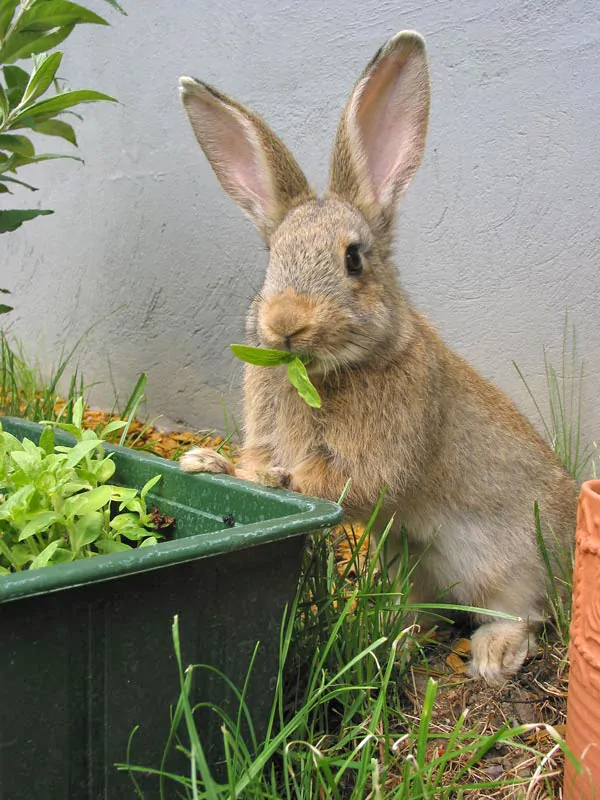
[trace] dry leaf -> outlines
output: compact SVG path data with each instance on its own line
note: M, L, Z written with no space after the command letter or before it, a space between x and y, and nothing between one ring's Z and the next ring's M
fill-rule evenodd
M460 656L467 657L471 654L471 643L469 639L464 638L458 640L453 644L452 648L452 652Z
M452 669L454 673L459 674L467 674L467 664L460 656L453 652L448 655L446 659L446 664Z

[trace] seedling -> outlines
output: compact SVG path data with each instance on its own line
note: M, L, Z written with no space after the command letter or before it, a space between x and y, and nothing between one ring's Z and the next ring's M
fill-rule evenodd
M303 359L289 352L236 344L232 344L231 349L236 357L248 363L259 366L271 367L287 365L288 378L300 396L310 407L321 408L321 399L316 389L310 380L306 368L306 364L310 363L310 359Z
M134 546L152 546L163 537L164 524L157 525L156 511L149 512L146 506L146 496L161 476L152 477L141 490L109 484L116 468L111 455L104 452L103 441L111 433L126 425L124 421L109 422L99 434L83 428L83 402L81 398L73 405L73 423L47 423L38 445L26 438L21 441L0 427L0 575L130 549ZM76 444L68 447L55 445L54 427L60 428L75 436Z

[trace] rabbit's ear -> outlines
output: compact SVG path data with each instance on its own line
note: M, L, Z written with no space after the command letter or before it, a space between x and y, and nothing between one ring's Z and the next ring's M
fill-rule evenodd
M197 139L222 187L253 221L263 236L268 239L289 208L310 192L306 179L295 160L282 142L255 113L206 84L189 77L182 77L179 82L182 101Z
M350 96L338 127L331 164L330 179L330 191L355 204L369 215L383 216L388 221L392 219L396 200L405 189L419 167L424 151L429 111L429 80L425 44L421 35L411 31L404 31L391 38L376 54L363 73Z

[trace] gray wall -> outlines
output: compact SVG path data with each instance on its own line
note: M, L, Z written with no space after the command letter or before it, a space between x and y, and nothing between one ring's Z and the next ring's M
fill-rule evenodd
M115 95L123 104L87 106L78 133L85 166L67 161L32 167L29 176L43 191L19 199L56 209L56 215L34 221L3 240L1 284L14 288L14 330L46 367L60 343L70 344L95 322L79 354L87 380L105 382L92 391L95 404L112 404L111 377L122 395L131 389L140 370L149 372L148 412L164 415L163 422L205 427L222 424L221 397L238 414L240 367L229 353L228 343L241 340L247 299L261 283L266 257L255 231L222 192L198 149L177 97L177 77L185 73L206 79L259 110L292 148L313 184L323 187L334 128L346 96L363 65L389 35L404 27L420 30L428 41L433 89L430 135L425 163L403 203L397 249L400 274L411 297L436 323L448 342L512 395L527 413L533 409L511 363L516 358L539 393L543 389L542 346L559 353L565 310L576 325L588 377L584 411L587 436L600 432L600 289L598 213L600 174L600 7L597 0L440 0L428 3L334 0L210 2L159 0L144 3L127 0L128 18L107 10L114 27L80 29L68 40L62 71L76 88L94 87Z

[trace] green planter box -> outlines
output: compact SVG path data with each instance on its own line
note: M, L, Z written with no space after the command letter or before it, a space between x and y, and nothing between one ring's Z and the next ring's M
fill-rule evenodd
M220 669L241 688L256 644L260 642L247 699L259 731L266 721L277 671L280 626L285 605L292 600L298 579L304 533L340 522L342 509L334 504L221 476L184 474L174 462L108 445L117 466L113 482L139 488L153 475L162 474L149 499L163 512L176 518L176 539L151 547L0 577L0 800L133 800L136 796L128 774L117 771L112 764L125 761L128 741L134 726L140 726L132 744L131 763L158 767L170 728L169 711L178 698L178 679L171 638L173 616L178 614L184 663L205 663ZM207 670L196 672L193 699L235 707L231 693ZM212 763L220 758L220 733L213 717L201 721L201 735ZM18 437L38 441L41 427L16 419L0 418L3 428ZM140 777L146 800L158 797L157 779ZM57 433L57 444L72 444L71 436ZM236 527L226 528L222 516L233 514ZM186 768L175 759L168 766Z

